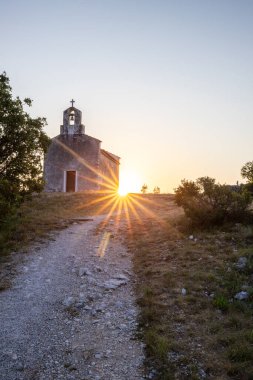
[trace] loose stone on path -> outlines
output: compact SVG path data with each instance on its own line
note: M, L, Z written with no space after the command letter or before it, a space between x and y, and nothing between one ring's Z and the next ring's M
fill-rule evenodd
M40 250L36 249L30 251L24 264L18 268L19 273L12 288L0 293L1 307L0 321L1 325L0 336L0 372L3 380L76 380L115 380L144 379L143 370L143 344L135 338L138 310L136 306L133 288L134 275L133 277L130 255L119 240L115 231L102 258L98 256L98 248L104 233L94 235L95 229L102 218L98 217L84 224L76 224L54 235L55 241L50 241L46 246L42 245ZM112 222L109 229L113 229Z

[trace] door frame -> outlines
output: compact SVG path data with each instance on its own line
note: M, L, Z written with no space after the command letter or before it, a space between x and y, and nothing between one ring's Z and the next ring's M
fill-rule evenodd
M76 170L70 169L68 170L64 170L63 186L63 192L66 192L67 184L67 172L70 171L75 171L76 175L75 173L75 191L73 192L77 192L78 190L78 171Z

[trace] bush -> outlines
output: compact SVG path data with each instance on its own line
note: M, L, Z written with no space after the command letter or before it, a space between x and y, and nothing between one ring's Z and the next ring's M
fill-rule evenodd
M252 197L253 193L253 183L248 183L241 185L245 191L249 192L251 195Z
M207 227L207 226L218 225L228 222L242 222L249 218L251 215L248 209L251 199L250 195L246 190L234 191L232 186L216 184L215 179L208 177L202 177L194 181L182 180L181 184L175 191L175 200L178 205L183 207L186 215L191 221L193 225Z
M6 217L14 211L16 207L20 204L21 197L18 192L17 188L13 184L6 180L0 180L0 225L4 222L5 222Z

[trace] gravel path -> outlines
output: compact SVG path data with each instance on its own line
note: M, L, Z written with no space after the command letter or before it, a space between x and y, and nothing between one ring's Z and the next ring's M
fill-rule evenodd
M53 236L55 240L33 248L23 264L18 269L19 273L15 280L12 288L0 293L0 354L0 378L4 380L56 380L60 379L105 380L144 379L142 366L144 357L142 343L135 339L137 311L133 290L134 278L132 272L130 255L117 237L105 231L95 234L96 228L102 217L97 217L84 223L76 223ZM114 223L111 221L111 231Z

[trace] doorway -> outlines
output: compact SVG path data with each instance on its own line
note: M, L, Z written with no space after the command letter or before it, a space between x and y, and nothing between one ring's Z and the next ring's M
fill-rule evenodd
M76 171L66 171L66 192L75 192L76 190Z

